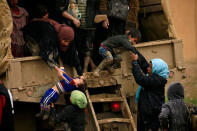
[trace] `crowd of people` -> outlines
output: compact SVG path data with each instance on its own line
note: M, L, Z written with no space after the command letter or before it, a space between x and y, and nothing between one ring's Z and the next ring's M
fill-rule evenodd
M169 72L167 63L163 60L158 58L153 59L148 63L144 56L133 46L141 40L141 35L138 29L137 20L138 9L139 3L135 3L136 8L132 8L131 0L99 0L60 0L56 1L52 0L46 1L42 3L38 3L35 8L31 19L28 19L28 12L23 8L18 5L18 0L7 0L12 14L13 22L13 31L11 36L11 40L12 53L14 57L19 57L39 55L43 58L50 68L56 70L60 79L53 87L47 90L40 101L40 112L35 116L44 118L44 120L49 118L50 113L55 124L64 120L69 123L72 131L85 131L85 112L84 110L87 106L87 98L83 92L85 84L84 77L82 76L83 72L93 71L94 77L99 77L99 72L104 69L107 68L110 73L113 73L112 63L120 62L121 58L114 52L114 49L122 47L129 51L132 65L132 71L135 81L139 86L136 95L136 100L138 109L137 118L137 131L156 131L160 130L181 131L189 131L188 120L189 113L187 107L184 102L184 89L181 83L176 82L169 86L167 92L168 102L165 104L165 87L168 78ZM60 113L56 113L54 104L58 99L60 94L66 94L70 93L69 98L70 104L65 107ZM62 63L75 67L79 77L75 78L70 77L62 67ZM0 130L3 122L2 112L4 111L6 99L4 98L7 94L2 94L0 89ZM95 62L93 58L94 50L100 55L103 60L99 64ZM97 34L101 29L106 31L101 36Z

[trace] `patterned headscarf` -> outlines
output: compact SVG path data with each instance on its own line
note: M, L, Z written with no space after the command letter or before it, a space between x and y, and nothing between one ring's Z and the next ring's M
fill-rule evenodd
M65 24L61 24L56 21L49 18L35 18L31 21L44 21L49 23L54 27L56 32L57 32L58 39L61 41L61 40L65 40L68 41L66 40L72 41L74 38L74 30L72 28Z

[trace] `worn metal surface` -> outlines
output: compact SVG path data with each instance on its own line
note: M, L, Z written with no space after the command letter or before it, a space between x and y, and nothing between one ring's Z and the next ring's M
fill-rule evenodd
M58 81L57 73L54 69L50 69L44 61L39 57L27 57L21 58L11 60L9 68L6 74L5 83L8 88L12 89L13 93L16 97L18 101L33 102L40 102L40 97L42 94L41 88L44 90L46 85L49 85ZM134 96L137 88L137 84L136 84L131 71L131 63L129 53L123 49L120 49L122 53L118 55L120 55L122 59L121 64L121 68L115 69L113 74L109 74L107 70L100 72L100 78L95 78L91 72L84 73L87 83L88 88L96 88L102 86L108 86L112 85L119 84L123 87L123 92L126 97ZM141 43L135 46L145 57L148 61L154 58L161 58L168 63L170 69L178 68L184 67L183 61L182 50L182 41L180 40L173 39L171 40L155 41L151 42ZM75 71L71 68L65 65L66 70L72 77ZM25 91L29 91L28 93Z

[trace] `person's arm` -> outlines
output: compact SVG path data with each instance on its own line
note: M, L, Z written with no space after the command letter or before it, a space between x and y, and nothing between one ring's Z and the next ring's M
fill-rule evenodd
M154 81L153 77L149 76L147 76L144 74L142 72L139 65L138 60L138 55L133 53L131 53L130 57L131 55L132 67L132 72L134 77L137 84L143 87L149 87L155 84L155 79Z
M147 67L149 67L149 65L147 61L143 55L135 48L137 47L134 47L128 39L124 36L121 37L123 38L118 37L115 39L121 39L117 41L120 43L121 43L124 48L131 51L131 53L137 54L139 58L137 59L139 60L137 60L140 66L140 67L145 74L147 74Z
M161 113L160 113L159 117L161 128L165 131L169 130L168 129L169 119L170 111L168 105L164 104L162 107Z
M62 14L63 17L72 21L76 27L79 27L80 25L80 21L79 20L75 18L66 11L63 11Z
M107 0L100 0L99 6L99 10L100 14L104 14L107 15ZM108 29L109 25L109 21L107 17L106 21L105 19L102 24L103 28Z
M139 57L138 60L139 65L144 74L147 74L148 72L147 68L149 67L149 64L143 55L136 49L136 53L138 56Z
M126 49L134 53L135 55L136 53L136 49L129 40L127 36L126 38L126 35L121 35L123 36L119 37L119 40L120 38L119 43Z
M147 75L143 74L138 63L138 61L133 61L132 64L132 72L137 84L143 87L149 87L156 82L154 80L151 76L145 76Z

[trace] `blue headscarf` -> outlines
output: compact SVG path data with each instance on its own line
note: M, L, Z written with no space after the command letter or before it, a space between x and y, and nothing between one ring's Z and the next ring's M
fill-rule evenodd
M152 66L152 74L156 74L166 79L168 78L169 74L168 66L166 62L165 62L161 59L153 59L151 60ZM137 91L136 94L136 100L135 100L137 104L138 101L140 92L142 87L140 86L139 86ZM148 76L148 74L145 75Z
M161 59L153 59L151 60L152 64L152 74L156 74L166 79L168 78L169 74L168 66L166 62L165 62Z

